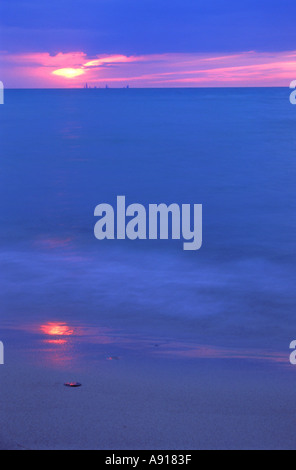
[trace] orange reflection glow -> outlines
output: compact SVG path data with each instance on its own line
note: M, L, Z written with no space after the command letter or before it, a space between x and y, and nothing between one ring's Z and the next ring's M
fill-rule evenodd
M42 334L46 335L46 339L43 339L42 342L47 345L47 349L43 349L43 354L45 355L47 363L57 366L62 366L72 361L74 357L74 351L72 342L70 342L70 337L76 334L75 328L71 327L64 322L48 322L39 326L39 330Z
M57 344L62 345L67 343L67 341L65 340L45 340L45 343L52 344Z
M43 333L50 336L71 336L74 334L74 330L69 327L66 323L55 322L51 322L43 325L42 324L40 328Z
M46 347L42 349L43 356L42 360L56 367L65 366L66 364L77 363L82 353L82 344L94 344L103 346L119 342L116 336L111 336L111 331L105 328L101 328L77 325L77 324L71 326L65 322L57 322L55 321L42 324L35 328L34 326L28 329L31 331L41 332L44 336L41 341ZM113 356L111 360L116 359Z

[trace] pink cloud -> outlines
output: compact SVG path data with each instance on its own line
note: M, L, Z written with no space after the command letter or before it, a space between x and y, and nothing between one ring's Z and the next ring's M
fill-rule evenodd
M64 53L58 53L55 55L51 55L48 53L41 53L37 52L35 53L17 54L13 55L9 54L4 54L3 57L1 55L1 60L21 65L31 64L32 66L37 65L44 67L51 67L55 68L58 67L79 66L83 61L87 60L86 54L82 52Z
M1 78L8 87L82 87L86 81L92 85L103 86L107 83L116 86L123 86L129 84L136 87L221 86L287 86L296 76L296 51L268 53L251 51L232 54L197 54L177 53L128 56L118 54L89 57L84 52L58 53L54 55L36 52L24 54L8 54L0 51L0 63L2 74Z
M121 64L133 62L137 62L141 60L141 58L139 57L132 56L128 57L123 55L115 55L111 56L108 56L100 57L96 59L90 61L85 64L84 63L84 67L96 67L105 66L111 65L117 63L117 64Z

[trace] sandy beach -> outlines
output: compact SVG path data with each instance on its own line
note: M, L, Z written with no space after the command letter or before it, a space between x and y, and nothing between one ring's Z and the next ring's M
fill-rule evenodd
M1 398L0 420L2 427L1 447L5 449L104 449L108 450L153 449L263 449L280 448L291 449L295 447L293 411L295 407L294 393L288 385L293 379L291 369L274 362L250 360L171 357L162 357L157 347L149 353L137 349L119 351L121 357L107 358L107 353L115 348L107 344L100 346L104 352L70 364L47 362L50 354L54 360L64 356L59 344L51 344L49 349L35 350L33 342L30 356L25 352L19 357L8 350L6 364L0 368ZM62 385L67 381L78 381L82 383L82 388L70 389Z

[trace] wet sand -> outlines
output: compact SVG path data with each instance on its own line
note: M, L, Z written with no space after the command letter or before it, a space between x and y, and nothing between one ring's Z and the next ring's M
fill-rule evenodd
M230 361L173 361L166 359L142 359L135 357L131 359L125 358L118 361L99 361L84 369L56 370L41 367L21 366L15 363L0 369L1 385L1 398L0 421L5 431L5 440L0 439L2 448L37 449L105 449L109 450L142 449L295 449L294 429L296 408L293 391L286 386L292 379L292 373L267 367ZM79 380L83 385L78 389L65 388L63 384L66 380Z

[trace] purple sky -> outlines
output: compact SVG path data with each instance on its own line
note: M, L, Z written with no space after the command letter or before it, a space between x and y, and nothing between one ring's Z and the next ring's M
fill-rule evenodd
M86 81L93 85L103 86L107 83L112 86L154 86L158 87L175 86L209 86L286 85L296 77L296 30L295 26L296 10L296 0L239 0L42 0L1 0L0 11L0 78L7 87L81 87Z

